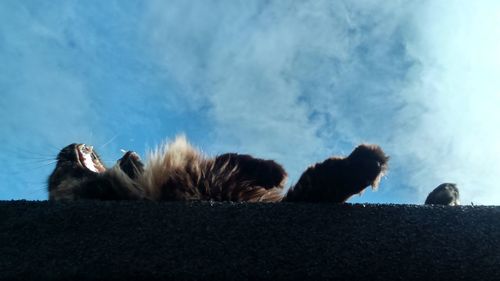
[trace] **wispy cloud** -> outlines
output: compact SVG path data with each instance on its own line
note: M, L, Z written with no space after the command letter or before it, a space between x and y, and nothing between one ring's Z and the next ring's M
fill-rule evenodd
M132 20L116 6L110 5L99 9L92 5L79 5L74 2L29 3L25 2L5 1L0 4L0 94L0 126L2 133L0 141L5 150L0 156L0 162L9 163L0 175L2 183L1 196L6 199L14 198L45 199L46 180L53 165L44 165L55 157L59 149L73 142L102 144L118 133L127 136L135 127L150 128L155 122L145 122L144 113L155 102L148 99L148 86L142 86L142 79L150 78L147 70L140 72L136 69L141 65L140 57L128 46L134 46L134 34L121 21L131 24ZM136 106L142 98L141 107ZM110 15L114 16L112 20L107 20ZM142 73L141 79L134 78ZM143 133L135 138L143 138ZM146 91L141 93L138 89Z
M500 156L494 133L498 117L494 110L498 100L498 85L492 76L498 73L498 9L492 1L467 4L456 2L441 5L431 2L381 2L365 1L355 3L339 1L288 2L272 1L247 3L231 1L220 5L213 3L193 5L156 1L150 8L152 41L165 69L182 85L189 103L205 108L213 121L216 140L215 150L232 149L277 159L286 164L294 179L307 164L332 154L347 153L357 142L379 142L392 156L391 184L383 195L390 201L422 202L428 192L443 181L459 182L465 200L489 203L500 201L500 194L490 191L495 183L492 176L499 172L494 160Z
M57 152L56 143L58 147L73 137L81 137L90 133L93 125L86 116L92 115L91 101L87 97L86 88L80 79L65 68L68 62L64 57L56 58L47 53L48 46L58 46L63 51L61 47L63 35L61 28L49 28L41 15L17 2L6 2L1 10L2 23L0 27L1 40L0 47L0 90L2 97L0 101L0 116L3 135L1 141L4 152L0 156L0 162L9 163L0 175L3 187L2 193L7 198L39 198L44 194L45 178L40 175L49 173L51 167L46 165ZM63 136L60 131L66 132Z
M152 41L168 73L172 73L183 86L188 100L194 104L203 103L215 125L216 143L214 150L230 149L247 152L276 159L285 164L295 181L306 166L334 154L347 154L359 141L386 142L391 139L395 110L405 102L397 90L405 83L406 73L412 62L406 55L403 39L406 23L405 18L412 6L392 5L355 6L338 1L252 2L253 4L229 2L220 7L212 3L194 6L159 2L151 6Z
M419 61L419 65L412 74L412 79L404 89L406 95L413 105L425 109L415 120L416 127L409 130L404 127L398 129L400 144L406 144L410 149L403 150L406 154L404 158L408 167L408 179L412 187L423 193L427 192L426 188L440 182L455 182L459 184L464 203L500 204L500 193L495 178L500 172L500 151L498 126L500 119L498 108L500 101L500 83L497 78L500 73L500 4L496 1L487 1L467 2L455 1L441 3L429 1L419 12L419 17L414 17L415 27L414 36L407 43L409 54Z

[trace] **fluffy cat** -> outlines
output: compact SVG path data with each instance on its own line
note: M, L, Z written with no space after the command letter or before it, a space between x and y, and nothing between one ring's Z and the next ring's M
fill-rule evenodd
M188 143L184 136L176 138L173 142L163 144L150 153L145 165L141 161L137 153L129 151L111 169L106 169L92 147L81 144L72 144L62 149L57 158L56 168L49 178L49 200L71 199L132 200L176 201L201 200L248 202L278 202L282 201L297 202L344 202L353 195L361 192L368 186L377 187L388 166L388 158L379 146L363 144L359 146L347 157L333 157L311 166L303 173L298 182L285 193L284 189L288 175L281 165L271 160L258 159L248 155L229 153L211 157L205 155Z

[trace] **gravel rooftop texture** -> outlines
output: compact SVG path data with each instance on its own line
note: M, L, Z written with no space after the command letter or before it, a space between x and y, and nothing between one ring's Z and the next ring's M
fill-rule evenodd
M262 204L193 202L189 203L175 202L156 203L152 202L105 202L91 201L61 202L1 201L0 206L0 280L263 280L332 280L418 280L500 280L500 207L486 206L463 206L459 207L399 205L303 204L294 203Z

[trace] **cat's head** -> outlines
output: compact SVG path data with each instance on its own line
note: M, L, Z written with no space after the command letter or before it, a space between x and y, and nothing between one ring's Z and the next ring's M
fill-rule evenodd
M89 146L85 144L78 144L74 143L67 146L61 150L57 156L58 165L69 165L74 166L88 170L96 173L100 173L105 171L106 169L102 163L98 155L94 150L92 146Z

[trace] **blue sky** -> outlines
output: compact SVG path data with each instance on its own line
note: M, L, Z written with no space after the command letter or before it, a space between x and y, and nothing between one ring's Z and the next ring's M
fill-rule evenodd
M294 182L308 165L334 155L347 155L359 142L378 143L391 156L390 171L377 192L366 191L363 196L351 198L351 202L422 203L429 191L442 182L457 182L464 204L500 204L500 189L495 179L500 173L500 114L498 110L500 101L500 2L494 1L228 1L29 1L6 0L0 2L0 144L3 148L0 159L4 163L0 178L0 199L46 199L46 180L54 165L50 163L61 147L73 142L93 144L110 167L121 155L120 149L135 150L144 156L148 149L183 132L194 144L210 155L234 151L277 160L285 166L290 175L289 183Z

